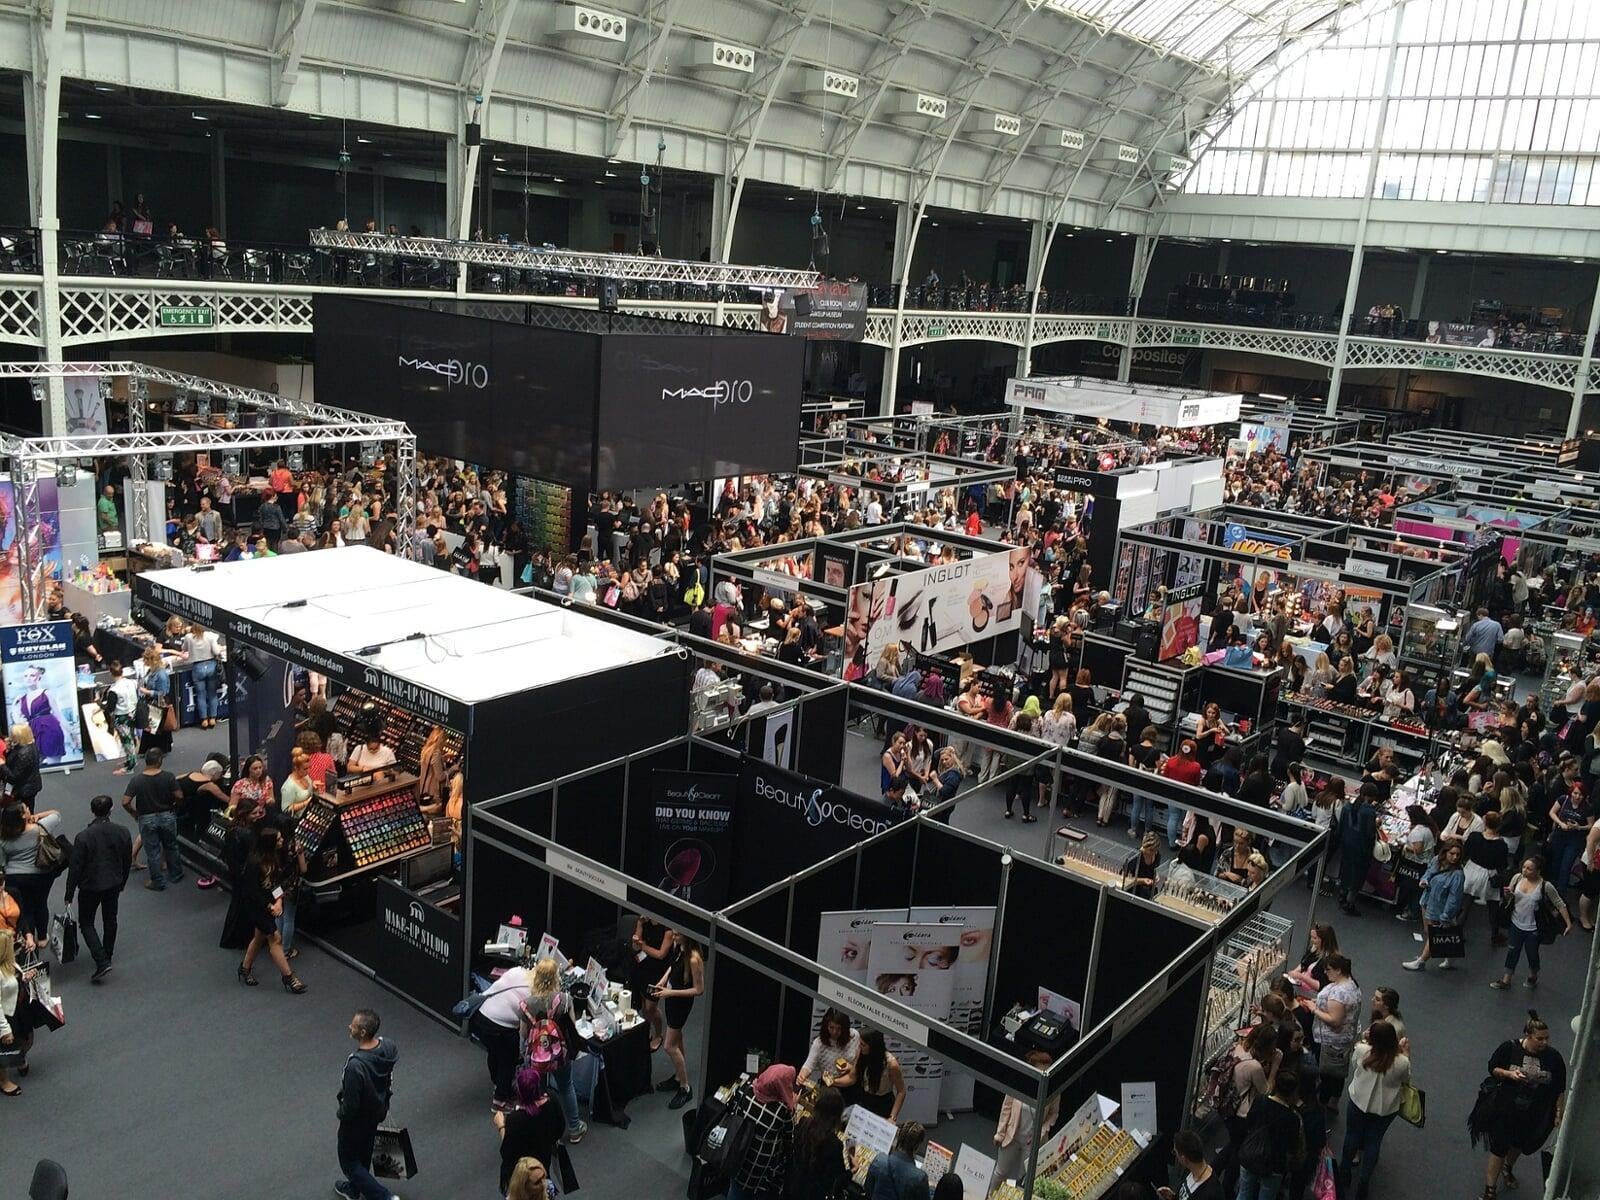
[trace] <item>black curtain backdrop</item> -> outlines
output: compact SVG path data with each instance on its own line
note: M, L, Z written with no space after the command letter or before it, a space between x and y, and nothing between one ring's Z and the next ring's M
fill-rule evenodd
M1098 1024L1134 995L1153 978L1157 970L1171 962L1203 936L1202 931L1177 918L1112 891L1108 891L1092 1008L1087 1018L1086 1029ZM1138 953L1119 952L1119 948L1138 947Z
M800 704L800 726L795 765L800 772L815 779L834 784L841 782L848 702L848 690L841 688L832 691L806 696Z
M995 977L994 1017L1020 1002L1031 1009L1037 1002L1037 989L1042 986L1081 1003L1085 994L1088 965L1098 904L1098 888L1019 856L1014 856L1007 887L1004 925L999 932L1000 946ZM1142 949L1139 954L1121 953L1120 958L1145 961Z
M938 825L919 823L915 830L918 838L916 873L911 899L912 906L979 907L997 905L1000 892L1001 866L999 848L980 846Z
M859 896L855 903L844 907L859 909L908 907L913 885L913 869L916 846L915 829L900 828L893 836L863 847L860 855Z
M557 792L554 840L564 848L614 868L621 868L621 830L623 826L624 768L621 763L604 770L562 783Z
M526 862L493 843L477 837L474 841L470 884L472 896L472 927L468 932L468 950L475 960L478 951L513 914L520 915L534 940L543 932L549 896L550 877L545 871Z
M744 1069L746 1052L758 1049L770 1055L776 1052L780 1043L779 1011L783 985L725 954L717 955L713 980L709 989L709 1010L704 1027L710 1045L708 1076L702 1086L713 1089L735 1079ZM787 1008L804 1007L809 1016L809 1002L798 993L789 992ZM781 1061L798 1062L802 1059L791 1057Z
M1094 1091L1118 1100L1123 1082L1155 1082L1159 1129L1171 1132L1184 1126L1183 1099L1187 1087L1194 1032L1200 1020L1207 984L1206 971L1203 967L1176 983L1168 994L1137 1026L1090 1069L1078 1090L1078 1104ZM1062 1112L1070 1114L1076 1107L1063 1101Z

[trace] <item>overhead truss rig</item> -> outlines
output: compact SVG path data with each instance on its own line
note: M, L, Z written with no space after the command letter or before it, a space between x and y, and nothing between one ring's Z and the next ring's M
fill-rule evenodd
M129 432L59 437L21 438L0 434L0 451L9 461L16 506L17 562L24 612L33 620L44 611L46 596L35 595L33 569L34 539L41 526L38 483L42 469L99 457L126 457L129 463L130 532L147 529L149 459L179 452L221 452L358 443L374 459L383 446L393 444L396 461L395 539L398 553L410 555L416 508L416 439L404 423L129 361L110 362L0 362L0 379L29 379L38 387L46 378L125 378L128 383ZM292 425L153 431L146 429L151 384L171 387L175 393L209 397L229 406L293 419Z
M758 267L627 254L597 253L485 242L313 229L308 232L311 244L317 248L388 256L431 259L472 265L547 272L552 274L615 279L619 281L673 283L765 289L801 289L817 287L821 275L813 270Z

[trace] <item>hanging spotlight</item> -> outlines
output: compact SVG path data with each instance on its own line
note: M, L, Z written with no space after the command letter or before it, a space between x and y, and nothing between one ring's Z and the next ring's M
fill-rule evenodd
M228 424L233 427L238 427L240 420L240 406L238 401L230 399L227 403L226 408L226 415Z
M196 406L196 414L203 419L209 419L212 414L212 396L208 393L202 392L197 395Z
M30 389L33 401L43 406L47 399L47 385L43 379L36 378L30 381Z
M174 467L172 455L162 455L155 458L153 475L157 481L170 482L174 475Z
M298 473L304 469L304 450L298 446L287 450L285 457L286 467L292 472Z
M222 459L222 469L225 475L236 476L241 473L241 457L239 452L235 451L225 452Z
M76 464L70 461L59 462L56 469L56 480L58 488L76 485L78 474Z
M370 441L362 441L360 445L360 463L363 468L369 469L375 466L379 451L379 443Z
M114 398L114 390L113 383L110 377L102 377L99 382L99 387L102 400L108 403Z
M172 412L176 414L186 414L192 411L193 403L193 398L189 389L181 386L174 394L172 402Z
M148 383L142 378L132 378L129 383L130 407L134 405L142 406L148 404L149 398Z

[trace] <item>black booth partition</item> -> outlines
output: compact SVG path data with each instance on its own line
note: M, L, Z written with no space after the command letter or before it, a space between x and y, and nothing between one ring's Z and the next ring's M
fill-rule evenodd
M751 473L792 473L797 467L805 345L802 339L538 304L497 307L495 316L468 315L455 300L420 304L319 294L314 309L318 387L360 410L405 421L417 435L418 449L592 491L660 486Z

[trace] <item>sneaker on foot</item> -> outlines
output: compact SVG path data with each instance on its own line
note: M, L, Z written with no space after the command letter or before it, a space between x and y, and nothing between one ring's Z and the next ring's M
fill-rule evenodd
M1489 986L1496 990L1505 990L1509 985L1509 981L1504 979L1497 979L1490 982Z
M678 1083L675 1077L669 1077L655 1084L655 1090L662 1093L680 1090Z
M91 983L98 983L104 980L112 971L112 964L108 962L97 967L91 978Z
M687 1089L679 1089L667 1106L672 1110L678 1110L688 1103L692 1096L692 1092Z
M357 1194L352 1185L345 1181L336 1181L333 1187L334 1193L345 1200L354 1200Z
M589 1130L588 1123L580 1121L577 1128L566 1135L566 1141L570 1144L576 1145L583 1140Z
M1455 969L1455 961L1452 959L1442 959L1439 964L1440 971L1447 971Z
M1406 961L1401 964L1403 969L1409 971L1420 971L1424 969L1424 962L1420 959L1415 959Z

